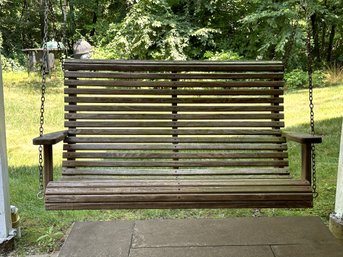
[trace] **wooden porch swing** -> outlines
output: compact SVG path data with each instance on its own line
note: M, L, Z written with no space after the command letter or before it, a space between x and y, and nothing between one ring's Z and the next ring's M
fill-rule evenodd
M154 61L74 60L69 59L64 62L65 108L65 131L43 135L45 88L45 72L43 67L40 137L34 139L33 143L44 149L44 169L42 151L40 153L40 180L44 191L46 208L50 210L65 209L175 208L295 208L311 207L313 203L312 162L313 144L321 142L321 136L283 133L284 122L283 87L284 68L282 63L274 61L266 62ZM286 139L300 143L302 150L302 165L300 178L293 178L289 170L287 144ZM64 141L63 150L62 176L58 181L53 181L52 145ZM43 42L47 41L47 25Z
M244 208L311 207L313 201L311 182L311 144L321 142L321 137L301 134L285 134L280 129L284 127L283 100L283 66L281 62L199 62L177 61L120 61L98 60L65 60L65 131L45 135L34 139L34 145L44 145L45 204L47 209L171 208ZM286 138L300 143L302 148L302 167L300 179L291 178L288 165ZM62 178L53 182L52 145L63 140L63 149Z

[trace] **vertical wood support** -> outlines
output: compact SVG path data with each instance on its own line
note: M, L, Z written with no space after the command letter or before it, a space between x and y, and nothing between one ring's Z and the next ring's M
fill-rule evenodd
M0 256L1 254L1 245L9 240L13 237L12 233L13 233L11 222L11 215L9 193L9 181L8 174L7 151L6 142L5 119L4 103L2 73L1 58L0 56Z
M176 124L178 120L177 118L173 118L179 113L177 111L173 110L172 113L173 117L172 121L173 125L172 128L173 130L177 130L178 128L175 124ZM173 98L172 107L176 107L178 106L176 101L178 97L177 94L172 94L172 100ZM176 141L178 137L178 133L173 133L172 137L173 137L173 144L175 147L178 143L174 141L175 139ZM172 90L173 91L177 90L177 87L173 85ZM180 152L176 149L173 149L174 154ZM180 159L176 158L173 158L174 161L178 161ZM174 169L178 169L180 167L174 166ZM177 79L172 79L172 81L177 81ZM174 70L172 73L176 73Z
M44 154L44 183L45 189L49 182L53 180L53 158L52 145L44 145L44 150L43 148Z
M274 122L280 122L280 118L279 117L277 118L272 118L271 121ZM269 97L280 99L280 95L272 95ZM280 113L280 111L271 111L271 114L275 114L279 115ZM275 103L271 103L271 106L281 106L279 105L281 104L273 102ZM279 90L280 88L281 87L274 87L276 88L271 87L270 89L272 90L274 89ZM273 79L273 81L281 81L284 79L279 79ZM279 160L281 161L285 159L283 158L277 158L274 160ZM275 129L280 130L280 127L272 127L272 129ZM275 137L281 138L282 135L281 134L279 135L275 135ZM279 154L280 153L284 152L284 150L278 150ZM283 143L284 142L280 142L279 145L281 146ZM279 168L283 168L285 166L279 166ZM283 87L280 89L284 90L284 87ZM281 71L284 72L284 69Z
M69 97L77 97L77 94L68 94ZM69 161L73 161L75 160L74 156L73 158L68 157L67 160ZM77 113L77 111L68 111L69 114L73 114ZM68 86L68 88L76 89L78 87L76 86ZM77 105L77 103L73 102L68 103L71 105ZM74 153L76 151L74 150L70 150L70 149L66 151ZM69 78L67 79L74 80L79 80L76 78ZM78 121L75 119L69 119L69 121ZM68 129L76 129L76 127L71 127ZM77 137L77 135L72 135L75 137ZM67 86L64 86L64 90L66 87ZM71 144L73 143L68 143Z
M311 166L312 165L311 160L311 144L301 144L302 158L302 169L301 178L304 180L306 180L312 183L312 179Z

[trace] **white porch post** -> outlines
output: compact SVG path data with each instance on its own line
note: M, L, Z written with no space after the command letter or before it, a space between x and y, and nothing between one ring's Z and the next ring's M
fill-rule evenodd
M1 55L0 58L0 244L8 240L12 237L11 214L9 198L9 191L8 170L7 161L6 144L5 121L4 105L3 86L2 76Z
M338 169L336 195L335 212L337 217L341 219L343 219L343 120L342 123L342 128L340 145L339 164Z
M337 177L336 197L335 208L335 213L331 214L330 217L330 222L329 226L331 231L337 238L342 239L343 239L343 119L342 121L342 126L341 137L340 146L339 161Z

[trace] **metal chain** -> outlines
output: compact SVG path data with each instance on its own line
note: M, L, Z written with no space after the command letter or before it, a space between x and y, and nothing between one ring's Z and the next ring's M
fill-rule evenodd
M308 73L309 93L309 97L310 119L310 130L312 135L314 135L315 134L314 113L313 90L313 82L312 78L313 70L313 61L312 57L311 40L311 36L310 17L309 17L307 7L306 8L307 30L307 39L306 43L307 47ZM312 175L312 190L314 198L318 197L317 187L316 166L316 162L315 160L316 156L315 149L315 145L311 143L311 153Z
M41 97L40 116L40 120L39 133L40 137L42 137L44 133L44 110L45 104L46 82L46 76L48 68L47 42L48 38L48 0L44 0L44 25L43 48L42 67L41 74L42 78L41 85ZM43 147L41 144L38 149L39 151L39 190L37 194L38 199L43 199L44 194L43 192L44 188L43 175Z

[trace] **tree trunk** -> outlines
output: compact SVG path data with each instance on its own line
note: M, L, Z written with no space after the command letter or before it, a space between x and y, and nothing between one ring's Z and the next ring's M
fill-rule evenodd
M329 63L331 60L332 54L333 44L335 33L336 25L332 25L330 34L328 46L327 53L327 62Z
M323 57L325 50L325 44L326 34L327 26L325 22L323 20L322 27L321 43L321 47L320 51Z
M73 38L75 31L75 24L74 7L73 0L69 0L69 17L70 23L69 21L70 26L68 32L69 30L68 36L71 36L66 38L68 38L68 49L73 49L74 41L74 36Z
M45 38L44 37L44 16L45 4L44 0L41 0L40 3L41 8L40 9L40 29L41 39Z
M318 27L317 20L317 15L315 12L311 17L312 30L312 34L314 43L313 54L314 54L315 60L317 63L320 62L320 56L319 39Z
M90 30L90 35L91 37L94 36L95 32L95 27L97 20L97 13L95 12L93 12L93 19L92 24L93 22L93 27L91 31Z

